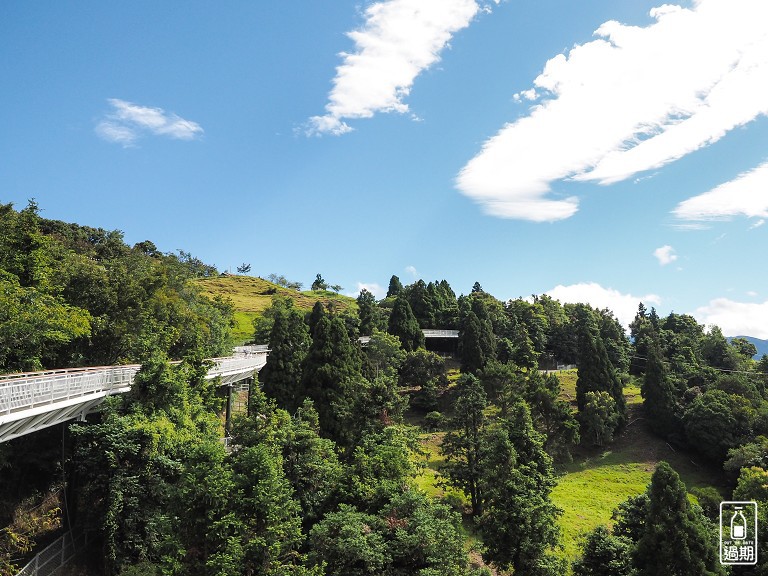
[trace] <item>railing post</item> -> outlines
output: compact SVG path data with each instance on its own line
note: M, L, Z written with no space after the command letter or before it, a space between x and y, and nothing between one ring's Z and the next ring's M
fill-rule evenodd
M233 388L232 384L227 384L227 401L226 405L225 426L225 436L229 437L231 428L232 401L232 396Z

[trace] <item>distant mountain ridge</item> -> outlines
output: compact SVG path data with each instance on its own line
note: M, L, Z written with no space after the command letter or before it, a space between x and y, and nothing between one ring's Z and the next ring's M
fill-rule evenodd
M739 336L735 337L729 337L728 339L729 343L734 338L742 338L748 341L754 345L757 350L757 354L752 358L756 359L760 359L764 354L768 354L768 340L764 340L749 336Z

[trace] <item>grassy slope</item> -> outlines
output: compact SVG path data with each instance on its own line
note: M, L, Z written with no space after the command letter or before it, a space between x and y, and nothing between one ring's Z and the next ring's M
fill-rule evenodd
M642 413L642 400L638 386L633 384L625 388L630 423L609 447L580 450L574 456L574 460L562 473L552 494L553 502L564 511L559 523L563 531L564 555L572 561L577 555L579 538L600 524L611 525L611 512L624 500L645 490L657 463L663 460L668 462L678 472L689 491L695 487L713 486L723 492L725 479L720 471L710 469L698 456L674 449L663 440L650 432ZM560 377L563 388L563 396L575 399L576 370L561 373Z
M282 287L257 277L231 275L211 278L199 279L195 281L205 295L212 297L218 295L231 299L234 305L236 326L233 330L233 339L235 344L241 344L249 340L253 334L253 320L270 306L274 295L286 296L292 298L296 307L303 310L310 310L318 300L326 304L333 302L341 309L356 307L355 299L328 291L311 291L299 292Z
M695 487L712 486L723 490L723 476L719 471L708 469L698 457L673 448L648 430L642 416L642 400L638 386L634 384L625 388L630 423L625 430L610 446L592 449L579 449L572 463L562 470L552 496L553 502L564 511L559 523L563 532L564 554L570 560L576 559L580 536L601 524L610 525L612 512L624 499L645 491L657 463L663 460L668 461L680 475L689 490ZM422 448L425 454L420 462L424 468L417 481L420 488L431 495L441 496L446 492L440 485L440 467L444 460L439 451L444 432L422 434ZM564 397L575 403L576 370L559 372ZM411 423L419 424L421 419L413 418Z

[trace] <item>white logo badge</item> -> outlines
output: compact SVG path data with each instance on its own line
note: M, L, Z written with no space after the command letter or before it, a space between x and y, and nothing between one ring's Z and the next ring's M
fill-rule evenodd
M720 562L724 565L755 565L757 561L757 506L756 502L723 501L720 505Z

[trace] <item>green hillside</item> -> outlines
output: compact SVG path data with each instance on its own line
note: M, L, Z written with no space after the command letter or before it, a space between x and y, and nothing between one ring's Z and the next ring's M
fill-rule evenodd
M356 308L356 299L329 291L306 291L300 292L283 287L258 277L229 275L223 275L216 277L195 279L194 283L200 287L204 295L211 297L218 295L231 300L234 304L236 325L232 333L234 344L246 343L253 335L253 320L271 305L272 298L277 295L291 298L297 308L310 311L316 302L320 301L327 305L332 302L341 310L351 307Z

